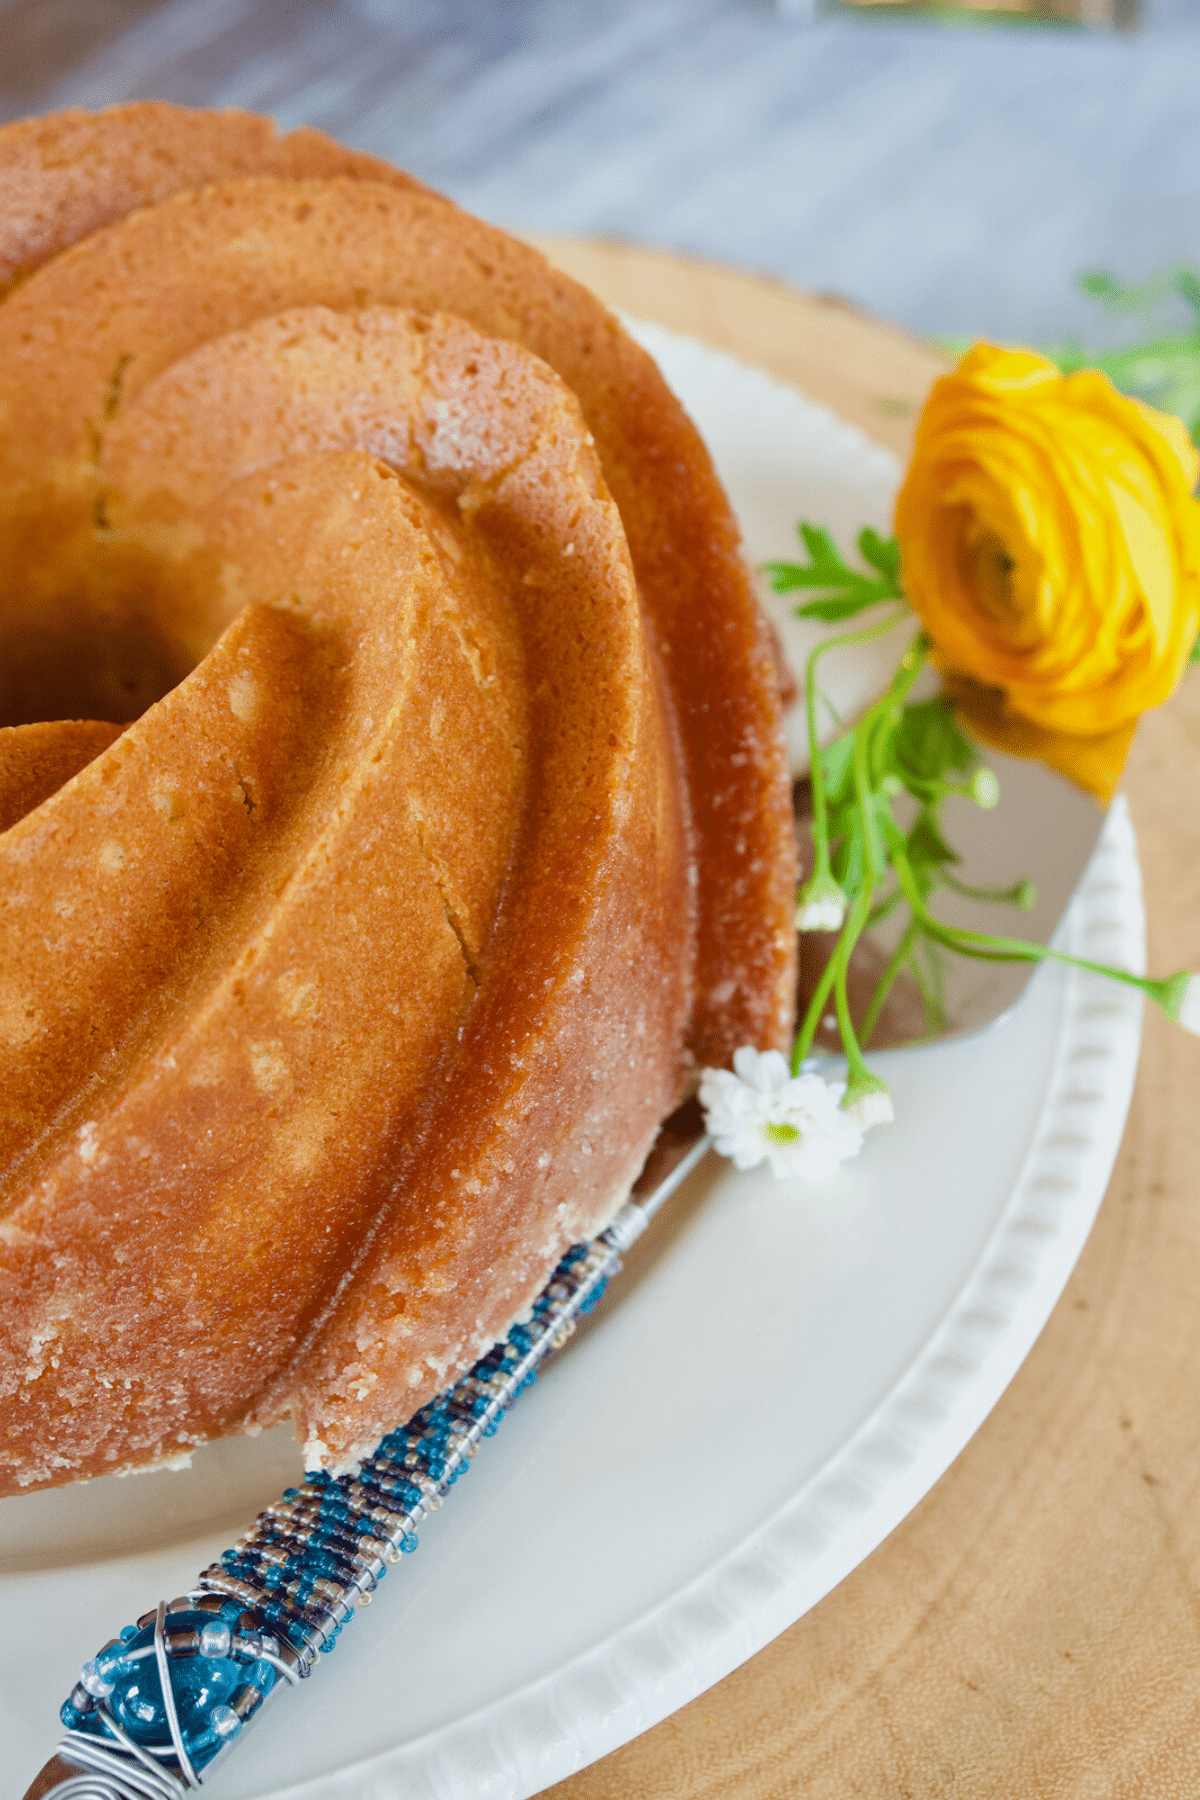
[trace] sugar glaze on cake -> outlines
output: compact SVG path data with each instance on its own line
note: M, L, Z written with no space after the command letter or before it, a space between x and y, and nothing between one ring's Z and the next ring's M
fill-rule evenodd
M534 1293L565 1246L607 1221L694 1064L786 1038L792 994L791 824L771 657L723 498L698 440L651 364L597 303L525 248L313 133L277 140L263 124L150 106L0 131L0 167L19 171L25 211L0 227L0 261L19 275L0 307L0 653L0 967L1 1492L162 1460L210 1436L292 1414L319 1461L350 1462L484 1350Z

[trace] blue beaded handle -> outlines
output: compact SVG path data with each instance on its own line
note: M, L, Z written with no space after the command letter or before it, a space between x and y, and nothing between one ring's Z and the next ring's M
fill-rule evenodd
M442 1501L520 1392L535 1380L542 1364L600 1299L625 1251L710 1145L701 1136L648 1193L626 1203L597 1239L570 1248L525 1318L453 1385L387 1438L353 1472L337 1478L315 1473L261 1513L250 1531L199 1576L198 1588L141 1616L85 1663L61 1714L66 1736L25 1797L34 1800L174 1800L200 1786L274 1694L306 1679L358 1608L365 1607L387 1568L418 1547L416 1528Z

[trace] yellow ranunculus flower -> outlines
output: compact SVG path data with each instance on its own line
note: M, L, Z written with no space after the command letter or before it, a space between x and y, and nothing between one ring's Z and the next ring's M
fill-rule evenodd
M954 372L936 382L918 425L912 460L895 508L904 586L932 641L936 659L966 723L995 747L1040 758L1106 800L1117 783L1138 716L1172 693L1200 631L1200 505L1192 496L1200 461L1180 421L1117 393L1105 376L1092 370L1065 376L1043 356L977 344Z

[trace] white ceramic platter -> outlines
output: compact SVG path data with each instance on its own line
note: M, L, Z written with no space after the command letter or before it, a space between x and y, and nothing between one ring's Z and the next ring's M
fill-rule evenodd
M814 1604L867 1555L930 1488L985 1417L1025 1356L1067 1280L1107 1183L1129 1102L1141 1026L1137 997L1085 977L1045 968L1004 1023L973 1039L878 1058L899 1117L827 1186L811 1189L708 1159L660 1216L604 1304L480 1454L473 1471L300 1695L279 1697L208 1790L229 1800L481 1800L529 1796L642 1731L728 1672ZM135 1615L182 1591L299 1469L286 1431L208 1448L190 1469L0 1502L0 1616L5 1624L0 1726L7 1786L18 1794L57 1742L57 1709L84 1658ZM847 536L863 522L885 527L897 471L892 458L847 426L761 374L656 328L638 328L706 435L741 516L753 559L789 556L797 516L824 520ZM1116 808L1062 930L1062 941L1077 952L1141 968L1144 932L1135 848L1123 808Z

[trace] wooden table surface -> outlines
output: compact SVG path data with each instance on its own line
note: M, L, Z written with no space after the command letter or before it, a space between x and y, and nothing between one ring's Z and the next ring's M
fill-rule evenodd
M1200 1780L1200 1045L1155 1013L1147 1016L1137 1089L1112 1183L1078 1267L1032 1354L984 1426L929 1495L877 1551L814 1610L726 1680L623 1749L546 1793L555 1800L945 1800L1196 1800ZM943 363L927 346L842 307L739 272L620 245L547 238L546 252L612 304L683 330L798 384L903 456L922 396ZM1171 703L1142 723L1125 780L1146 884L1151 969L1200 968L1200 672L1193 673Z

